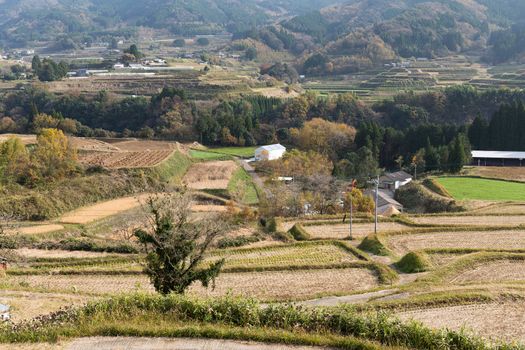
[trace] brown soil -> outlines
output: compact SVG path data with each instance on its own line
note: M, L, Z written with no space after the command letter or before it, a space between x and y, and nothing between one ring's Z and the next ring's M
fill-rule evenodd
M151 151L149 150L133 152L93 152L81 154L79 157L79 162L86 165L93 166L100 166L111 169L134 168L144 168L153 167L161 163L172 155L173 150L155 150Z

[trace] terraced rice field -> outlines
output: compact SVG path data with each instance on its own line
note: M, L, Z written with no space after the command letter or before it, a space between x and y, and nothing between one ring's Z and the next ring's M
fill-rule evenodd
M266 248L250 249L242 249L230 250L215 254L209 259L226 258L226 268L262 268L279 267L286 268L289 266L299 266L303 267L314 266L319 266L357 261L357 259L354 255L333 244L328 243L314 244L287 246L278 246Z
M525 249L525 230L499 230L497 231L477 231L425 233L386 236L384 240L388 247L398 254L403 255L411 251L414 251L433 248L461 248L484 249Z
M100 166L111 169L134 168L144 168L153 167L159 164L168 158L173 154L173 150L165 149L163 150L153 150L126 152L92 152L79 155L79 162L86 165L93 166Z
M143 194L132 197L127 197L109 201L100 203L76 210L63 216L59 219L59 222L70 224L87 224L99 220L139 207L143 201L147 199L151 194Z
M229 293L259 298L265 300L296 300L313 298L321 294L349 294L356 291L370 289L378 286L377 278L374 273L367 269L349 268L344 269L257 272L241 273L223 273L217 278L215 290L203 288L198 284L191 287L190 294L217 296ZM89 275L71 276L57 275L52 277L33 275L31 276L11 276L5 282L15 288L21 285L53 292L63 292L99 295L138 292L154 292L147 277L142 275L125 276L121 275L110 276L98 275Z
M310 234L312 238L321 239L344 239L348 238L350 234L349 227L349 223L344 224L332 225L324 225L304 226L305 230ZM353 234L354 238L362 238L374 232L374 223L357 223L353 225ZM378 224L378 232L386 232L410 230L410 228L404 225L396 223L387 222Z
M126 140L124 141L112 143L112 145L121 151L128 152L154 151L162 151L169 150L171 151L176 150L180 150L181 145L175 142L158 141L138 140Z
M206 162L194 164L188 171L185 176L183 181L186 183L189 188L198 190L209 189L227 189L230 181L234 173L238 168L236 161L214 161L212 162Z
M475 211L476 214L485 214L483 213L492 214L503 214L514 215L518 214L521 215L525 215L525 204L506 204L502 205L495 205L482 208Z
M481 265L472 268L462 272L454 277L449 279L449 282L454 284L461 283L487 283L502 282L525 281L525 260L501 260L497 261L486 262Z
M467 225L472 226L514 226L525 225L525 215L506 215L504 216L433 216L411 217L411 220L419 224L442 225L452 225L463 226Z
M415 319L430 327L437 328L447 328L456 330L460 330L465 328L472 331L476 334L483 337L513 342L525 342L525 312L525 304L523 301L515 302L497 302L486 304L463 306L451 306L447 307L424 309L404 312L397 314L404 320Z

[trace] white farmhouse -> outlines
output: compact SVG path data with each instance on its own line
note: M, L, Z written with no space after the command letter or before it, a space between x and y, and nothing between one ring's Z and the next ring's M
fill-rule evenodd
M285 147L280 144L273 144L275 145L270 145L262 146L256 149L255 152L255 161L267 161L276 160L282 158L286 151L286 147Z

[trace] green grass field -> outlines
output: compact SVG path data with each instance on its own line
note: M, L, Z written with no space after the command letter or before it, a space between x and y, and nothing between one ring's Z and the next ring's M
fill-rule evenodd
M461 200L479 200L502 201L525 201L525 184L496 180L465 177L443 177L436 180L445 187L450 194L456 199Z
M230 147L214 148L207 150L210 152L240 157L243 158L249 158L253 157L255 152L256 146L251 146L253 147Z
M228 160L231 159L231 156L224 154L213 152L204 151L198 150L190 150L190 156L194 159L202 161Z

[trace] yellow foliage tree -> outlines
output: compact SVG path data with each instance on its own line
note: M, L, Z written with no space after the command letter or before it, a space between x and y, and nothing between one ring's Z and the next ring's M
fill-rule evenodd
M5 182L17 181L18 182L22 180L25 176L29 165L29 154L21 139L17 137L12 137L0 145L0 168L2 180Z
M337 159L351 148L355 139L356 131L354 128L342 123L334 123L319 118L315 118L304 124L303 128L297 129L291 131L292 140L300 149L308 151L314 151L329 157L331 159Z
M347 193L345 197L344 202L345 211L349 211L350 207L350 200L352 203L354 211L364 213L371 214L375 208L375 204L373 198L369 196L365 196L361 190L357 188L353 188L351 192Z
M62 131L55 129L42 129L37 139L37 145L31 157L32 163L36 170L35 175L41 179L58 179L63 178L76 170L77 166L77 153L75 148L70 144L69 140Z

